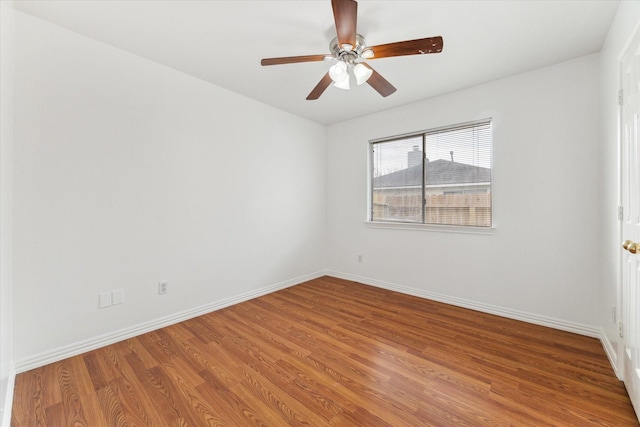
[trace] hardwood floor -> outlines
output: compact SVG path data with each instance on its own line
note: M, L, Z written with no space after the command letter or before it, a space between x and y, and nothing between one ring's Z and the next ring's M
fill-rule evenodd
M622 383L616 379L599 341L595 339L468 310L334 278L324 277L18 375L16 382L11 426L297 426L484 426L635 426L638 422Z

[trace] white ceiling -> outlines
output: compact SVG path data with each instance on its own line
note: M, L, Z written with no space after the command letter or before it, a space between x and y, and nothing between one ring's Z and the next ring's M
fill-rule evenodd
M444 38L444 51L439 54L387 58L371 61L371 65L399 90L385 99L366 84L346 91L331 87L316 102L304 99L328 70L330 63L320 62L261 67L260 58L329 53L329 43L335 34L330 0L185 1L169 0L116 1L112 0L38 1L16 0L15 8L71 30L281 109L322 124L329 124L394 107L492 80L542 67L599 51L618 7L618 0L488 1L384 1L362 0L358 1L358 32L372 45L440 35Z

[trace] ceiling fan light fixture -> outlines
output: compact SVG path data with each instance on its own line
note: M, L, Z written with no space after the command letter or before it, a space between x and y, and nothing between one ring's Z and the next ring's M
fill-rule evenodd
M334 82L333 86L334 86L337 88L345 90L349 90L350 89L350 85L349 78L346 79L339 82Z
M349 77L348 68L346 62L339 61L329 69L329 74L332 80L336 83L342 82L346 80L348 84Z
M374 71L360 62L359 64L355 65L353 70L357 85L361 85L364 83L370 78Z
M366 49L361 53L361 57L365 59L372 59L374 56L375 55L373 50L371 49Z

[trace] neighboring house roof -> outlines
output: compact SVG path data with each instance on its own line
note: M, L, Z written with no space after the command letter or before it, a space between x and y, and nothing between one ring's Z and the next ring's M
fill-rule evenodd
M487 168L474 166L441 159L426 162L425 167L426 185L441 185L462 184L486 182L491 182L491 170ZM374 188L395 187L418 186L422 186L421 172L422 174L422 164L374 178L373 183Z

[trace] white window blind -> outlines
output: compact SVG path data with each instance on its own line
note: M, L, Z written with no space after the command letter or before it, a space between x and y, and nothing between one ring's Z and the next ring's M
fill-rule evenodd
M492 133L490 120L479 121L429 130L418 133L371 142L371 175L370 221L403 222L478 227L491 227L492 216L491 205L491 163Z

